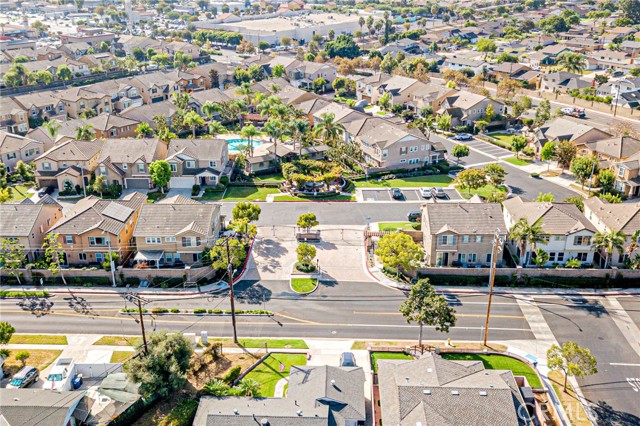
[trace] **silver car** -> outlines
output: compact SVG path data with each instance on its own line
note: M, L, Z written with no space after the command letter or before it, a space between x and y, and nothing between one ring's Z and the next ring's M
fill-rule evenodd
M438 187L433 187L432 190L433 197L434 196L438 198L446 198L447 196L445 192L442 188Z

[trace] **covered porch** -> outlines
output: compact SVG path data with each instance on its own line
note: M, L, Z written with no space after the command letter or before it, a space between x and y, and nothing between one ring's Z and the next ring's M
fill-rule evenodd
M160 250L142 250L137 252L134 258L134 265L141 265L146 264L148 268L154 267L158 269L164 264L164 251Z

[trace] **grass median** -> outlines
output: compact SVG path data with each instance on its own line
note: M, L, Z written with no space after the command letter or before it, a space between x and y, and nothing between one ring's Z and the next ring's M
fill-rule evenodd
M10 338L9 344L36 344L59 345L67 345L68 343L66 335L33 335L19 334L15 334Z

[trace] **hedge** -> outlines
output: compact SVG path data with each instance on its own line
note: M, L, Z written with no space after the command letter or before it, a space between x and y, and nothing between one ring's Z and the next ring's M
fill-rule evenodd
M24 291L16 291L2 290L0 293L0 298L11 298L34 297L48 297L49 293L46 291L38 291L34 292Z

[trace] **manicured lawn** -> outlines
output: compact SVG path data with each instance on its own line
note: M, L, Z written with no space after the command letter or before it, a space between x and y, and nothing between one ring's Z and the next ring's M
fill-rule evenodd
M217 191L215 192L204 192L202 196L203 197L196 198L197 200L206 201L217 201L221 200L224 193L224 191Z
M504 161L516 166L524 166L532 163L532 161L527 159L512 157L508 157L510 158L504 159Z
M13 335L8 344L39 344L62 345L68 345L67 337L63 335Z
M31 195L27 192L29 188L23 185L15 185L17 186L10 187L12 191L11 192L11 197L8 201L19 201L24 199L30 196Z
M276 196L274 199L275 202L279 202L294 201L302 202L325 201L355 201L355 196L339 194L330 197L326 197L312 198L295 196L287 195Z
M239 341L240 346L247 348L263 348L267 344L268 348L279 349L308 349L308 347L304 340L300 339L270 339L248 338L240 338ZM224 347L237 347L230 338L209 338L209 341L215 343L222 343Z
M258 175L254 176L250 179L255 182L281 182L285 179L281 173L276 173L278 174Z
M459 360L482 361L486 369L507 370L511 370L515 376L525 376L530 386L534 388L542 388L542 384L537 375L530 366L525 363L513 358L507 356L499 355L469 354L451 353L446 353L442 355L442 357L449 360Z
M28 351L30 355L26 362L29 366L37 367L41 371L47 367L61 355L62 350L51 350L29 349ZM5 361L3 368L5 372L8 376L12 376L18 372L22 367L22 363L14 358L21 350L17 350L11 349L9 356ZM34 387L38 387L36 384Z
M502 193L506 193L506 188L502 187L496 187L491 185L487 185L475 190L471 190L469 193L469 190L465 188L459 188L458 190L460 194L463 198L468 199L472 197L472 196L476 194L484 198L490 197L493 193L497 192Z
M143 343L141 337L131 337L127 338L122 336L103 336L92 345L120 346L137 346Z
M413 359L413 357L404 353L400 352L371 352L371 363L374 373L377 373L377 361L383 359L391 359L408 360Z
M291 367L293 365L301 366L306 365L306 354L287 354L273 353L262 363L258 366L245 377L255 380L261 384L260 395L264 397L272 397L274 394L276 383L281 379L289 376ZM279 371L281 362L284 366L283 371Z
M512 142L513 136L515 136L507 133L493 133L489 135L487 135L497 139L504 144L510 147Z
M394 231L399 229L404 230L418 230L422 227L420 223L410 222L380 222L378 226L380 231Z
M123 363L134 356L136 352L130 351L113 351L110 361L112 363Z
M439 187L445 187L450 185L452 179L446 175L429 175L425 176L421 176L398 179L383 180L379 181L376 179L371 179L364 181L355 181L354 183L356 187L363 188L394 187L430 187L434 186Z
M268 194L278 194L281 192L276 188L267 188L245 187L228 187L228 188L224 196L223 201L265 201Z
M317 279L313 278L293 278L291 282L291 286L293 290L299 293L307 293L312 291L316 288L318 284Z

